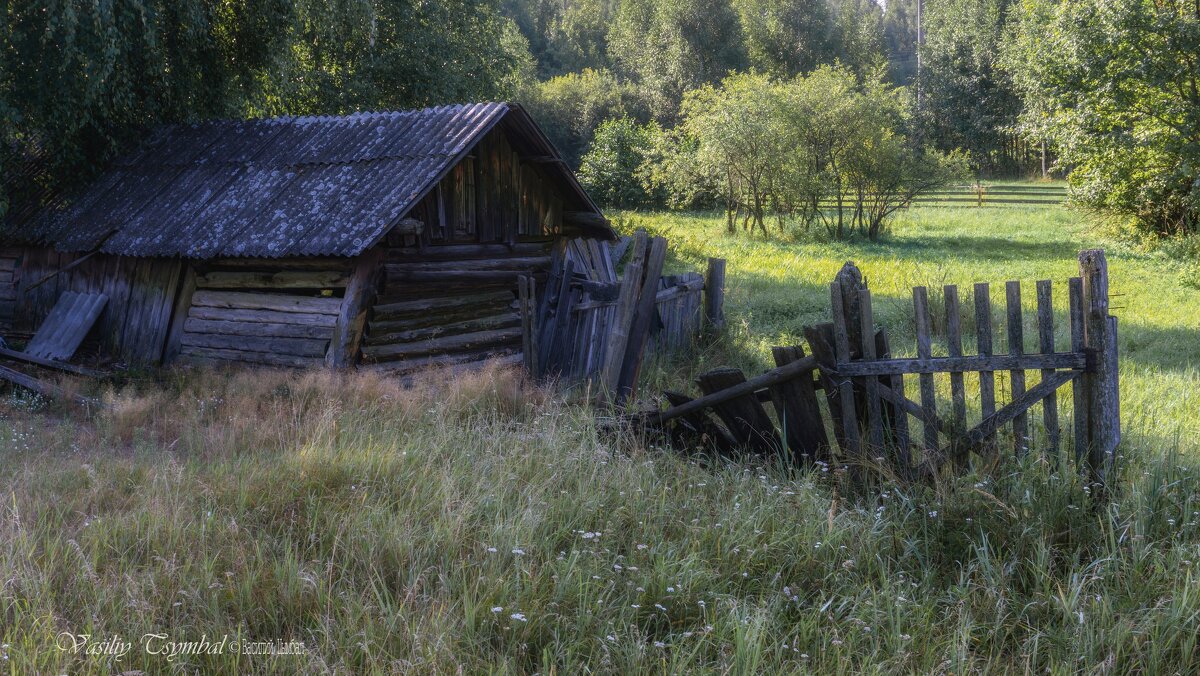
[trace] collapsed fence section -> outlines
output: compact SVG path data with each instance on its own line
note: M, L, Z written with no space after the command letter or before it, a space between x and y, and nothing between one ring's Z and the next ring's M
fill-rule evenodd
M666 256L666 240L640 232L612 246L593 240L578 240L556 250L544 289L538 290L534 277L522 277L518 284L524 364L529 373L539 377L553 376L567 382L591 381L601 391L621 403L634 391L643 359L648 351L664 354L690 346L705 326L718 327L723 323L724 260L710 259L707 274L661 275ZM617 274L618 263L628 255L621 276Z
M694 400L678 392L664 393L672 408L648 414L644 420L660 426L671 420L669 433L683 444L695 444L698 438L724 452L748 449L762 453L786 453L799 463L836 460L863 463L883 462L906 476L938 474L944 467L964 467L972 453L985 458L995 456L998 431L1011 427L1014 452L1020 458L1031 449L1030 411L1040 404L1047 459L1058 466L1063 437L1056 393L1069 384L1073 395L1073 457L1094 485L1103 486L1120 440L1117 320L1108 314L1108 270L1103 250L1088 250L1079 255L1080 275L1068 280L1070 345L1057 345L1051 280L1036 282L1037 350L1026 352L1021 284L1015 280L1005 283L1006 355L995 351L990 286L985 283L974 286L975 354L966 354L963 314L956 285L944 286L944 355L934 356L932 310L926 286L912 289L916 358L893 358L887 332L875 326L872 296L857 268L847 263L830 288L831 321L803 329L812 357L797 346L775 348L777 368L749 380L737 369L718 369L701 375L697 382L704 396ZM966 374L977 374L979 410L977 424L968 424ZM1008 372L1009 402L999 402L995 374ZM948 375L949 402L939 402L935 375ZM916 376L917 402L907 396L912 376ZM1037 371L1041 380L1028 388L1027 371ZM816 393L823 390L827 413L821 411ZM776 414L773 421L763 404L771 401Z

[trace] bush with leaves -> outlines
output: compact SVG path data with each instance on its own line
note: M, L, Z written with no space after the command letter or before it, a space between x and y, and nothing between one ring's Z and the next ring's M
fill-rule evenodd
M654 121L643 126L626 117L606 121L597 128L594 138L580 165L579 176L581 182L590 195L604 205L620 208L658 206L663 203L663 192L654 184L652 170L654 153L663 131Z
M720 87L703 87L685 98L683 130L695 143L687 148L690 162L720 186L725 201L727 229L734 233L739 217L744 230L756 229L767 235L766 216L773 213L781 231L788 219L797 221L806 229L819 222L831 238L842 239L856 235L876 240L893 214L917 196L966 176L968 167L963 153L942 154L914 143L907 131L911 121L904 91L884 84L881 70L863 84L849 67L823 66L808 75L777 82L764 75L737 75L727 78Z
M1070 0L1023 0L1015 5L1002 59L1026 103L1021 125L1034 140L1049 140L1058 151L1058 166L1070 169L1069 180L1073 198L1081 204L1126 219L1145 231L1162 237L1200 231L1200 5L1192 0Z
M577 167L592 140L596 130L604 120L623 117L627 111L622 95L624 90L610 71L585 69L581 72L558 76L539 84L524 101L533 116L570 166Z

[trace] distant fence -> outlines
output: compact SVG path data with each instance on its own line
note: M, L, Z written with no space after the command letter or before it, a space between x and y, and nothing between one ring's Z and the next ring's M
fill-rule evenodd
M536 376L553 376L569 382L589 380L621 402L633 392L645 352L667 353L691 345L706 324L717 326L723 322L722 307L725 263L720 259L710 259L706 277L696 272L662 277L667 241L660 237L649 238L640 230L635 236L610 245L594 240L572 240L556 250L544 289L540 294L532 277L521 277L519 287L524 362L527 370ZM629 253L622 278L617 276L617 263Z
M1048 206L1062 205L1068 198L1066 187L1060 183L1033 183L987 184L978 183L951 186L920 195L904 206L963 207L979 207ZM823 209L836 208L837 204L829 200L825 200L820 203ZM849 209L849 204L844 202L843 206Z
M1017 184L976 184L953 186L937 191L924 194L914 200L911 204L926 206L974 206L979 207L1047 205L1052 206L1063 204L1067 198L1066 187L1060 184L1015 183Z

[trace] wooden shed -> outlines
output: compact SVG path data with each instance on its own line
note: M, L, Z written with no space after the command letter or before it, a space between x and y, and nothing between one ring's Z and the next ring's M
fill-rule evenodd
M94 349L130 363L158 364L177 360L293 366L368 364L399 373L437 362L463 363L496 356L518 359L522 337L515 295L518 275L544 275L552 249L573 238L612 240L612 229L531 117L515 103L481 103L410 111L214 122L161 128L78 194L36 211L10 213L0 244L0 335L26 337L38 327L64 292L104 293L108 301L90 336Z

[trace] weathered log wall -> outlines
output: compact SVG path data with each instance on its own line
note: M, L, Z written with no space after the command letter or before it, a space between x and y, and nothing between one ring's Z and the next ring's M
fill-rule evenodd
M459 364L497 357L516 359L521 347L520 317L515 304L518 275L531 274L543 278L549 263L549 241L512 244L435 245L416 248L396 247L389 249L384 265L382 286L366 330L361 360L372 368L399 375L437 364Z
M167 350L168 361L176 357L187 362L218 363L242 363L272 366L305 367L323 365L337 326L346 288L351 278L353 260L341 258L315 259L244 259L204 262L189 267L178 304L181 320L174 323Z

